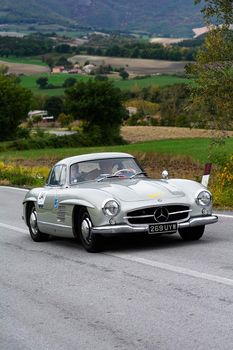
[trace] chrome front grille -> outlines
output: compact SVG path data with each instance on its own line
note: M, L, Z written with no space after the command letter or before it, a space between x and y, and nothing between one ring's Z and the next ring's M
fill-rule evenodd
M127 219L130 224L151 224L155 223L180 221L188 218L191 211L189 207L190 206L180 205L169 205L165 206L156 206L139 209L128 212L126 217L124 218Z

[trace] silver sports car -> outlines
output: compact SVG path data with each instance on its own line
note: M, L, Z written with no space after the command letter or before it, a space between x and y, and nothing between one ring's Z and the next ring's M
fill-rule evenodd
M34 188L27 193L23 202L24 213L23 217L29 229L31 237L34 241L39 242L48 239L50 235L79 238L87 251L94 252L101 249L101 236L107 236L143 232L149 235L172 234L178 231L183 240L199 240L204 233L205 225L217 222L218 218L212 214L212 195L203 185L195 181L180 179L168 179L168 173L164 170L162 178L157 180L149 178L143 169L132 155L124 153L95 153L67 158L58 162L51 170L46 185L42 188Z

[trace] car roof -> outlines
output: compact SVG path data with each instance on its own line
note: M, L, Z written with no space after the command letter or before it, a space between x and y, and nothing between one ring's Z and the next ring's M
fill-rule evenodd
M135 158L131 155L126 153L116 152L103 152L99 153L95 153L85 154L77 156L70 157L59 161L56 165L63 164L69 166L77 162L89 161L96 160L106 159L111 158L109 159L118 158Z

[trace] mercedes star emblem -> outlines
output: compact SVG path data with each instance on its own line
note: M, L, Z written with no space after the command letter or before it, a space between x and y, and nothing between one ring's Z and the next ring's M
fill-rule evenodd
M157 222L165 222L167 221L169 217L169 213L167 209L168 208L162 207L160 207L156 209L154 213L154 217Z

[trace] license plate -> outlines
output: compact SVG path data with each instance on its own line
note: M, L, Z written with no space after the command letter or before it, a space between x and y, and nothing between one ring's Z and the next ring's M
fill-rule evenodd
M153 224L149 225L149 231L148 229L149 234L153 234L168 233L175 233L177 230L177 223L161 223L159 224Z

